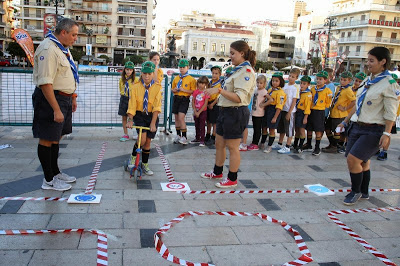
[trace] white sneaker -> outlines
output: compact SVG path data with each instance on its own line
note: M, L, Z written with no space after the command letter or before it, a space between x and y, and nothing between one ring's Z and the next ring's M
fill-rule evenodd
M274 144L273 146L272 144L272 150L280 150L283 146L278 144Z
M173 143L176 144L178 144L180 140L180 136L177 135L174 139Z
M76 177L72 176L70 176L62 172L55 176L60 180L65 182L66 183L72 183L76 181Z
M264 150L263 152L266 153L270 153L272 150L272 146L267 146Z
M149 175L149 176L154 174L154 172L150 170L148 163L142 163L142 168L143 172L145 175Z
M239 151L247 151L248 149L247 145L242 143L239 145Z
M278 153L283 154L288 154L292 151L290 151L290 148L289 148L285 146L283 147L279 150L278 149Z
M187 139L185 139L187 138L182 136L179 141L179 143L184 144L182 145L187 145L188 143Z
M44 178L43 181L41 188L45 190L49 190L64 191L71 189L72 186L69 184L65 183L65 182L58 179L56 175L51 182L47 182Z

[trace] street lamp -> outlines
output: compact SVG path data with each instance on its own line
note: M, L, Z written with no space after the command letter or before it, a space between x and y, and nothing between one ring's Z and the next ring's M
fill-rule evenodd
M328 53L327 57L329 55L330 47L330 41L331 39L330 35L331 29L332 27L336 27L337 25L337 18L335 18L329 17L325 19L325 21L324 26L328 26L328 33L327 50L327 55Z

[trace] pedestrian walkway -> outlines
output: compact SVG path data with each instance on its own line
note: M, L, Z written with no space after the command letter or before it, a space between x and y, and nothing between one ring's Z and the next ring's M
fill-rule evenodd
M159 132L153 143L149 163L154 176L146 176L136 185L122 167L132 150L134 141L120 142L121 128L104 128L82 127L74 128L72 134L61 141L59 164L65 173L78 177L70 192L41 191L42 173L37 154L37 140L32 139L31 127L0 127L0 145L9 144L13 147L0 150L0 196L15 200L0 200L0 265L175 265L169 260L220 265L279 265L297 260L300 265L312 260L308 265L384 265L400 265L400 208L400 191L385 192L378 189L400 189L400 136L393 135L387 161L372 160L372 178L370 188L378 190L370 193L370 199L361 201L351 207L341 204L347 192L339 192L349 188L350 184L345 157L341 154L322 154L317 157L305 152L301 154L278 154L275 150L269 154L258 151L243 152L238 178L238 193L219 193L212 180L200 178L200 173L212 169L215 157L215 148L173 144L173 137ZM71 194L85 193L97 160L101 157L101 163L92 194L102 194L101 204L68 204L65 199ZM172 181L188 183L193 193L162 192L160 183ZM318 183L336 191L334 196L319 197L305 190L304 185ZM162 160L154 145L158 145L166 160ZM332 212L349 209L363 209L362 211ZM189 141L194 135L194 128L189 128ZM103 157L99 156L104 143L107 143ZM154 235L157 231L157 249L155 248ZM228 172L228 159L223 174ZM264 193L247 193L260 190ZM321 147L328 143L323 140ZM65 229L84 229L70 231Z

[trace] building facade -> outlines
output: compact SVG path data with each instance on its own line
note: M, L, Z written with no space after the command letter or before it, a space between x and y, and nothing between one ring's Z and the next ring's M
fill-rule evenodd
M12 0L4 0L0 1L0 51L4 53L5 52L8 45L12 40L11 37L11 29L16 26L15 25L16 21L15 20L15 14L17 13L17 9Z

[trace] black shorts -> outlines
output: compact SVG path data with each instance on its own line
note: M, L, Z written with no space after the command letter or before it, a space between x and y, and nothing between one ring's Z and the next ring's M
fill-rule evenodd
M304 110L297 109L295 116L295 127L298 128L306 128L307 124L303 124L304 116L305 118Z
M306 126L307 131L324 132L325 130L325 110L311 110L311 114L309 115L308 119L307 128Z
M347 142L345 155L351 154L366 163L370 158L376 154L379 149L379 142L385 127L384 125L373 125L365 126L358 123L351 123L348 130L348 138Z
M276 109L274 105L270 105L266 107L263 123L263 127L269 128L272 129L277 129L281 118L282 113L281 111L277 118L276 123L271 123L271 121L275 115Z
M345 118L346 117L340 118L334 118L328 117L326 120L325 125L325 129L327 130L331 130L334 134L335 132L337 127Z
M152 113L148 113L148 114L138 111L136 111L136 113L134 117L133 116L134 125L137 126L146 127L150 127L150 125L152 118ZM155 136L157 132L157 130L155 132L151 132L148 130L142 130L142 132L146 132L147 134L147 138L154 139ZM156 129L159 129L158 128L159 120L157 117L156 124ZM138 135L140 130L136 128Z
M286 121L286 115L289 113L286 111L282 111L281 114L281 118L278 125L278 129L277 132L280 133L285 133L287 137L293 137L294 135L294 131L295 127L294 122L294 117L295 113L292 112L289 122L287 119Z
M122 95L120 97L120 101L119 106L118 115L123 116L127 116L127 113L129 101L129 97Z
M72 97L61 95L55 91L55 97L62 112L64 116L64 120L61 124L54 121L54 112L52 108L46 99L42 92L41 88L36 88L32 96L32 100L34 111L34 115L32 129L34 138L37 138L50 141L60 141L61 137L72 132Z
M207 108L207 122L211 123L212 124L216 124L219 113L220 106L214 105L212 109ZM207 103L209 104L213 103L211 102Z
M220 107L220 110L216 126L216 134L220 135L225 139L241 139L243 135L243 132L247 126L249 121L250 112L247 106L242 106L238 107Z
M178 96L174 95L173 99L172 108L172 113L175 114L182 113L186 114L188 110L189 106L190 98L188 97L182 96Z

